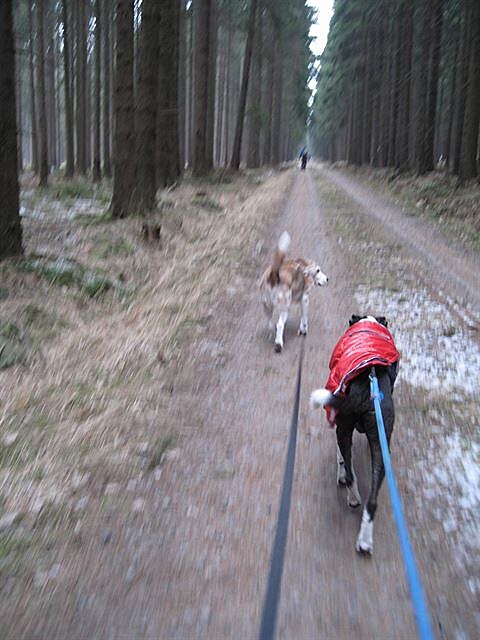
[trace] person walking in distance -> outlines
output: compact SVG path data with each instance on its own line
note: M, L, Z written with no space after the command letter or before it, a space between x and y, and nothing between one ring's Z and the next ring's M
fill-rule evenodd
M308 152L305 146L301 151L299 157L299 158L301 162L301 170L305 170L307 165L308 156Z

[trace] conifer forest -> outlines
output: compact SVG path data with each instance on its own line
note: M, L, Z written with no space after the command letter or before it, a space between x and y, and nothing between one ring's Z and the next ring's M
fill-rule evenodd
M480 0L0 0L0 640L477 640L480 636L480 393Z

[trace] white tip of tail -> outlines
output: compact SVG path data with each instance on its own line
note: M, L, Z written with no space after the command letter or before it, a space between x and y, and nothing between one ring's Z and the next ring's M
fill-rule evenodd
M310 398L310 404L312 408L318 408L324 406L330 399L332 394L327 389L323 388L321 389L317 389L312 392Z
M287 231L284 231L280 237L278 244L278 249L283 252L286 253L290 245L291 238Z

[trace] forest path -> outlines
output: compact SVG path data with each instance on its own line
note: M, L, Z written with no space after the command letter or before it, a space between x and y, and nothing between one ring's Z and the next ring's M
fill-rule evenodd
M69 566L69 579L32 622L29 631L39 638L253 638L257 637L275 529L293 399L300 339L296 335L298 316L294 311L286 329L285 351L275 354L260 305L257 284L260 273L248 260L252 249L246 246L238 276L226 292L219 291L209 336L192 344L173 384L169 421L184 425L181 441L159 472L159 482L145 487L144 506L136 522L124 524L118 514L109 525L111 544L100 545L95 534ZM359 557L353 549L362 511L347 508L344 490L336 487L335 436L327 427L323 412L311 412L307 402L311 390L325 383L330 352L352 313L362 311L386 312L396 337L411 326L411 317L402 310L401 294L415 307L410 291L425 297L428 278L422 256L411 256L400 237L381 219L377 208L360 208L332 184L330 172L314 167L296 175L289 197L265 241L264 263L266 267L281 232L286 228L292 236L291 254L315 258L330 279L329 286L311 293L310 328L306 341L294 485L278 624L278 638L403 639L416 637L412 612L386 487L382 488L375 527L373 558ZM397 386L397 414L392 453L436 632L441 638L474 638L479 622L475 615L479 549L470 543L471 503L462 506L464 485L456 484L461 469L443 461L441 446L452 432L469 441L477 424L478 402L467 393L460 417L446 401L443 387L437 397L403 377ZM357 437L354 444L355 465L364 498L369 484L369 456L365 438ZM470 349L470 335L455 311L456 335ZM446 482L431 471L436 458ZM425 312L446 313L432 302ZM452 528L445 528L446 518L457 518Z

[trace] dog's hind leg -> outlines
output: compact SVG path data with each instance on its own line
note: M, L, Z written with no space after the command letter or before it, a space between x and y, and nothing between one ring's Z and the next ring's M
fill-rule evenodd
M361 503L361 497L359 491L356 477L352 463L352 443L353 429L349 424L344 424L339 420L337 420L337 442L339 450L344 462L345 476L345 483L347 490L347 504L351 507L358 507Z
M363 512L361 525L356 544L356 549L361 553L373 554L373 522L376 515L378 494L382 484L385 474L383 461L376 423L373 418L368 418L365 425L367 438L369 443L371 458L371 483L370 492ZM393 428L393 411L383 411L384 421L388 443L390 443L390 439Z
M377 497L384 475L384 469L380 446L377 434L369 430L367 437L370 445L371 459L371 483L370 492L365 506L363 512L361 525L356 544L356 550L360 553L364 553L373 554L373 523L377 507Z
M276 297L275 307L278 312L278 319L276 324L275 347L275 352L281 352L283 348L284 341L283 343L284 328L286 323L291 302L291 292L285 287L280 287Z
M275 324L273 318L273 316L274 310L273 305L266 304L264 301L263 306L264 312L266 316L267 320L268 331L270 332L274 332L275 328Z
M346 480L345 465L344 460L339 447L337 443L337 484L342 486L346 486Z
M281 352L284 344L283 339L284 329L288 316L288 311L280 311L278 320L276 326L275 349L276 352Z
M298 332L299 335L306 335L308 331L308 316L309 298L308 294L303 294L301 301L301 319Z

